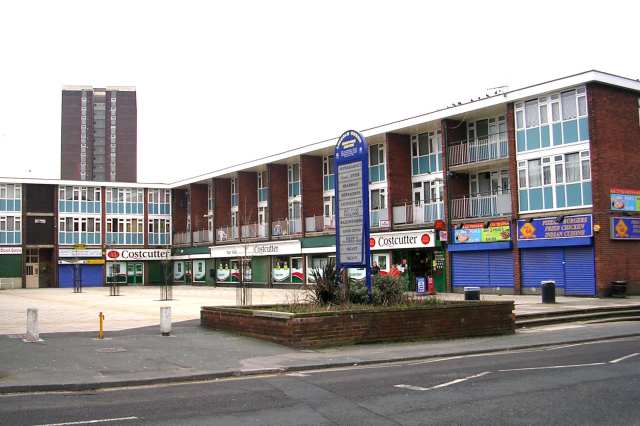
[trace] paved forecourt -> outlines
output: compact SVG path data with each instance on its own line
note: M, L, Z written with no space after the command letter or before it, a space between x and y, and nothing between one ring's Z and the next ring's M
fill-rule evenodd
M160 301L160 287L156 286L150 287L121 287L121 296L109 296L109 288L84 288L82 293L73 293L73 289L24 289L4 290L0 292L0 334L25 334L27 308L38 308L40 333L91 331L97 330L99 311L105 315L105 330L112 331L148 326L159 324L159 307L164 306L172 306L172 322L199 319L201 306L210 305L236 305L236 288L223 288L184 286L173 286L173 301ZM252 289L252 304L265 304L291 302L301 302L305 300L305 292L301 290L287 289Z

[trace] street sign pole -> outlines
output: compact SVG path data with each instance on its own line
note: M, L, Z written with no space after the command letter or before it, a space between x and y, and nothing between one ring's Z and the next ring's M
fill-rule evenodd
M346 268L365 268L365 281L368 293L369 303L372 303L372 290L370 256L369 233L368 146L365 138L358 131L348 130L341 135L335 147L335 162L336 170L334 174L334 179L336 195L336 263L339 270Z

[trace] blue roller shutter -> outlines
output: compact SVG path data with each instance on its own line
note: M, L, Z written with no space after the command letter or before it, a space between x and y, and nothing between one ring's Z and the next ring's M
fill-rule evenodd
M74 272L73 265L58 265L58 286L61 288L73 288L73 282Z
M513 259L513 255L511 250L492 250L488 252L488 263L490 283L491 287L513 287L514 278Z
M550 247L548 248L539 248L525 249L521 250L521 268L522 274L521 278L523 287L540 287L540 282L544 280L555 280L557 288L564 288L565 284L563 263L564 259L563 247Z
M489 284L489 272L487 251L471 251L467 252L460 252L452 253L452 278L453 286L474 286L487 287Z
M565 295L575 295L594 296L596 292L595 285L594 255L593 250L593 246L588 246L584 247L568 247L564 249L565 263Z
M103 265L80 265L81 271L81 275L82 285L88 287L100 287L104 285L104 272Z

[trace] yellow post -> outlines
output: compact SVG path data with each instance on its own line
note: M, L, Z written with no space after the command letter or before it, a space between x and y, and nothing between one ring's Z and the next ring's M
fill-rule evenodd
M99 315L99 330L98 339L103 339L103 326L104 316L102 312L100 312Z

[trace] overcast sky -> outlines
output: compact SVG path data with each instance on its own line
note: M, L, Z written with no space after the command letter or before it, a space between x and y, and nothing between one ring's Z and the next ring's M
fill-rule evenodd
M60 117L62 85L132 85L137 87L138 112L138 180L145 182L170 182L334 136L349 128L362 129L422 113L484 93L486 88L508 85L511 89L595 68L633 78L640 78L638 21L640 2L533 1L409 2L254 1L201 2L195 1L9 1L0 5L0 176L59 178L60 169Z

